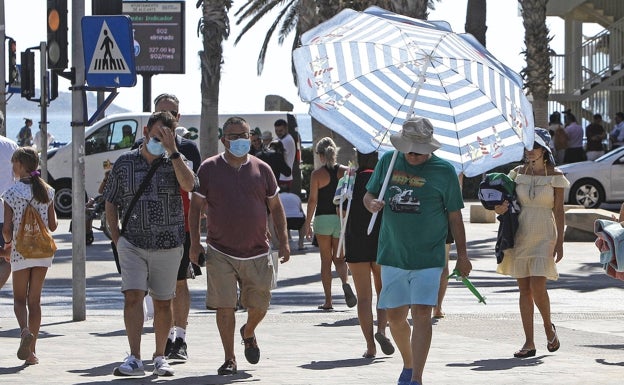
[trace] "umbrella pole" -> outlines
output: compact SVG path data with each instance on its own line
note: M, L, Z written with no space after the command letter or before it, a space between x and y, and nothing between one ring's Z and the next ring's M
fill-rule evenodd
M349 170L346 176L346 181L342 188L343 192L340 199L340 210L339 208L341 229L339 238L338 251L343 252L343 256L345 253L346 255L345 240L346 227L350 210L352 200L353 186L352 180L355 176L352 176L353 167L349 161ZM346 196L347 202L347 206L346 211L343 218L342 207L345 198Z
M396 159L398 155L398 151L395 150L391 159L388 170L383 183L378 197L376 198L379 200L383 200L384 195L388 185L390 177L392 173ZM373 213L367 230L367 234L370 235L373 229L378 213L378 212Z
M346 212L343 219L341 219L341 229L339 238L338 251L343 253L343 255L346 253L345 242L346 227L349 215L351 204L352 199L348 196L348 200Z

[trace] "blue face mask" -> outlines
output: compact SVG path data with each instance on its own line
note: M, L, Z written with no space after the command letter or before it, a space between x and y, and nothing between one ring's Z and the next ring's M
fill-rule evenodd
M147 151L151 154L155 156L160 156L164 154L165 153L165 149L162 143L155 137L151 137L147 144L146 145Z
M238 157L244 157L248 153L250 149L251 143L250 139L239 138L230 142L230 147L228 150L233 156Z

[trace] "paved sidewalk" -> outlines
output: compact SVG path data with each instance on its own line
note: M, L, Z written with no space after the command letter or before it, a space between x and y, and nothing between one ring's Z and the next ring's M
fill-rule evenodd
M356 308L346 308L338 279L334 279L335 312L325 312L315 309L324 300L319 275L319 251L308 244L306 252L293 254L291 262L280 266L279 280L268 315L256 332L262 357L256 366L245 362L242 345L236 344L239 374L232 376L217 376L216 371L223 361L223 354L215 322L215 313L204 308L205 275L191 282L192 307L188 330L189 361L175 364L175 377L160 378L151 375L152 363L147 361L148 374L143 378L116 378L111 373L128 352L122 316L123 299L119 291L119 280L106 239L96 231L96 242L87 248L87 321L72 322L71 285L71 234L67 233L68 221L63 221L55 235L61 248L48 275L42 301L43 320L38 347L39 365L24 367L15 355L19 342L17 325L13 315L10 282L0 291L0 378L1 384L107 384L113 381L135 384L159 383L182 384L278 384L291 385L395 384L402 365L399 353L384 357L379 349L375 360L360 358L366 347L357 320ZM523 334L519 317L515 282L494 272L496 265L493 250L497 224L471 224L467 209L464 214L473 267L472 282L487 299L487 305L479 304L473 295L459 282L451 281L444 304L447 316L433 325L433 341L424 377L424 384L567 384L618 384L624 372L624 304L622 298L624 283L607 277L599 267L597 250L592 243L565 243L565 261L559 265L560 280L549 284L553 315L562 344L558 352L549 354L539 316L536 311L536 333L537 355L524 361L511 356L523 343ZM142 344L144 358L150 358L154 347L153 334L148 321ZM237 326L245 323L246 313L237 312Z

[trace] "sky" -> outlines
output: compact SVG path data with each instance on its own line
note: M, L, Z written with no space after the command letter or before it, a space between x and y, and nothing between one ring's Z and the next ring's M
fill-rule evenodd
M264 110L264 96L268 94L280 95L293 103L295 112L307 112L309 106L300 100L291 75L291 53L292 37L280 47L275 35L269 46L263 73L257 77L256 67L259 50L271 20L260 23L247 33L237 45L233 44L242 27L235 24L234 12L244 0L236 0L230 15L232 30L230 37L224 44L224 62L220 87L219 112L223 114L236 113L252 113ZM201 15L201 10L195 8L195 0L186 2L186 74L152 76L152 97L164 92L174 93L180 98L182 113L197 113L201 111L200 73L197 52L202 49L202 43L196 32L197 23ZM487 4L487 22L486 47L496 57L518 73L523 67L524 31L516 0L489 0ZM5 2L5 17L6 35L13 37L17 42L19 52L46 40L46 2L41 0L0 0ZM466 0L443 0L436 3L436 10L430 12L429 20L447 20L455 32L464 32ZM142 111L142 77L138 75L136 87L118 89L120 93L113 103L134 111ZM554 38L550 47L557 52L563 52L563 21L558 18L548 18L547 23ZM70 85L68 81L60 79L59 90L67 90ZM85 0L85 15L91 15L91 0ZM28 9L28 23L22 14ZM54 113L54 101L49 112ZM68 0L71 8L72 0Z

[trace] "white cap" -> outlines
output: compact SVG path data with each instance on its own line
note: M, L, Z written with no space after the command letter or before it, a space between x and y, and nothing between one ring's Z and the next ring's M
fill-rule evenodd
M182 137L187 134L189 133L188 129L182 126L177 126L175 130L176 135L178 135Z

